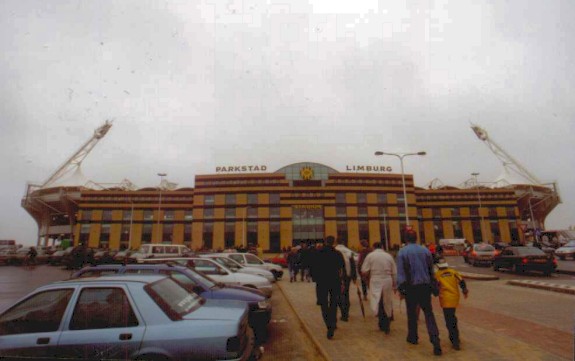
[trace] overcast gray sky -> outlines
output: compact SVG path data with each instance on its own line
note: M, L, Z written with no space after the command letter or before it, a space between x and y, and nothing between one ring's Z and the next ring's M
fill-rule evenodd
M112 129L83 162L83 175L96 182L115 183L127 178L140 187L158 185L158 172L167 172L169 180L183 186L193 186L194 175L214 173L217 165L267 165L270 172L299 161L319 162L345 172L345 165L391 165L399 173L398 159L374 157L374 151L427 151L427 157L405 158L406 172L414 175L417 186L424 186L436 177L448 185L458 186L477 171L481 182L492 182L504 172L500 162L470 129L470 121L486 128L491 138L544 182L557 181L563 201L547 218L547 228L565 228L575 224L574 154L575 144L574 60L575 1L479 0L435 1L332 1L174 1L96 1L0 0L0 155L1 159L0 198L0 239L13 239L26 244L35 242L37 227L20 205L27 182L43 182L92 135L94 129L108 119L115 119Z

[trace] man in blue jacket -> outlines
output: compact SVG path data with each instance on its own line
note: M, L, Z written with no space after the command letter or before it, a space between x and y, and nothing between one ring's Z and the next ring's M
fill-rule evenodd
M413 344L418 344L418 305L424 313L426 325L430 340L434 347L433 351L435 355L442 355L442 350L440 344L439 333L434 315L432 310L431 297L434 279L433 276L433 259L430 251L426 248L416 244L417 236L414 230L407 229L404 234L404 238L406 242L406 246L401 249L397 256L397 279L398 289L406 301L408 321L408 331L407 342Z

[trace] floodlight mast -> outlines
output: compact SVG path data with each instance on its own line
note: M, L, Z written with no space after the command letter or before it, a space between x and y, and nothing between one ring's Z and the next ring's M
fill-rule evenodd
M106 120L104 124L96 129L92 137L84 144L62 165L39 187L41 188L45 188L50 186L67 174L77 170L81 165L82 162L99 141L107 134L112 125L110 121Z
M511 170L522 177L526 180L533 185L543 185L541 181L523 166L515 159L496 143L490 139L486 131L482 128L472 123L471 128L479 139L486 143L486 144L499 160L501 160L505 168Z

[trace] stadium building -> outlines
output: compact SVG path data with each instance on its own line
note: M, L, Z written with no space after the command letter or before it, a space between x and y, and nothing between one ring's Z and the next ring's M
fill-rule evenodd
M195 176L194 188L179 188L163 179L159 187L136 189L129 180L110 188L91 182L81 186L57 183L63 174L71 172L70 165L79 165L88 152L75 153L74 163L70 161L45 183L38 186L29 185L22 204L38 223L38 245L47 245L63 239L75 244L84 243L91 247L117 249L136 248L145 243L165 243L184 244L193 249L218 249L259 244L263 249L274 252L303 241L315 241L332 234L353 248L358 246L361 239L384 242L390 248L401 243L401 232L408 223L418 234L421 243L432 243L444 239L463 238L471 242L524 241L527 229L543 227L545 218L559 201L556 190L545 185L505 185L497 187L482 186L472 179L459 188L431 183L425 187L415 186L413 175L405 174L405 193L401 174L392 173L392 168L379 166L345 166L345 173L320 163L306 162L291 164L272 172L264 165L216 167L215 174ZM100 128L95 132L96 143L110 127L104 131Z

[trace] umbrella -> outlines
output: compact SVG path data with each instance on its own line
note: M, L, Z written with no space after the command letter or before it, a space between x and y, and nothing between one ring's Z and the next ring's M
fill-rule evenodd
M364 319L365 319L365 311L362 299L360 290L358 285L356 283L357 296L358 294L359 303L361 307L361 311Z

